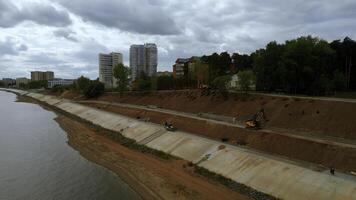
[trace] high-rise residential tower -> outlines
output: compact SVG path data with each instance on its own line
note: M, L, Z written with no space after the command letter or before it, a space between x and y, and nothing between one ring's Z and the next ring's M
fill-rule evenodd
M156 44L148 43L147 44L141 45L131 45L130 50L130 66L132 74L132 79L134 80L140 77L142 73L146 74L148 76L152 76L156 75L157 71L157 48Z
M117 64L122 63L123 63L123 57L121 53L111 52L113 53L108 54L104 54L100 53L99 56L99 81L103 83L104 83L106 88L112 88L117 86L116 83L116 81L113 75L113 69Z

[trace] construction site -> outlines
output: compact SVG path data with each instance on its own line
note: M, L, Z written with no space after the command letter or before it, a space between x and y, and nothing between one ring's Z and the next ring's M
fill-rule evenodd
M231 94L226 101L218 92L205 93L198 90L193 91L143 92L120 94L107 93L95 100L83 100L81 96L71 92L63 93L62 97L74 100L83 104L134 118L148 119L152 122L162 124L167 121L173 124L177 129L231 144L247 147L261 151L286 157L293 160L305 161L322 170L332 166L345 173L356 171L355 134L356 126L353 115L356 111L356 102L351 100L296 97L257 94L251 95L247 98L239 94ZM261 120L262 125L259 130L247 128L245 123L261 110L263 108L266 120Z
M194 90L183 91L131 92L122 94L114 93L107 93L96 99L87 100L80 94L70 91L59 94L46 94L24 93L24 94L91 122L108 130L112 130L145 146L183 159L210 171L279 199L356 199L356 125L353 115L356 110L356 101L343 99L300 97L266 94L251 94L247 96L240 93L230 93L227 98L216 91Z

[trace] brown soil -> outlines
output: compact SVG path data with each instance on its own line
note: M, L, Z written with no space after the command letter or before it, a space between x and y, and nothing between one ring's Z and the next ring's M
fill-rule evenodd
M274 97L259 95L254 95L246 98L238 94L231 94L227 100L223 99L218 92L210 92L210 94L195 90L189 91L134 92L122 94L107 93L97 99L102 101L126 103L140 105L155 105L162 108L191 113L197 113L201 112L236 117L241 120L254 113L263 107L269 120L266 128L281 129L283 133L293 134L302 133L307 135L322 136L331 136L330 141L335 137L351 140L356 140L356 126L354 114L356 111L356 104L352 103L280 97ZM156 123L162 123L167 120L173 122L175 126L184 131L195 133L215 139L226 139L235 144L246 145L249 147L269 153L285 156L289 158L301 160L323 165L327 167L334 166L338 169L349 171L356 171L356 150L353 148L337 146L288 136L281 134L276 134L264 132L259 132L218 124L209 123L204 120L191 119L152 111L148 112L138 109L131 109L120 107L108 107L104 109L133 117L139 116L149 118ZM68 92L61 97L68 98L76 97L75 93ZM97 107L101 105L91 105Z
M231 143L237 145L242 145L265 152L278 155L285 156L292 159L300 160L323 165L327 167L334 166L339 170L352 171L356 171L356 149L354 148L337 146L298 138L296 137L291 137L279 134L263 132L259 132L211 122L201 119L188 118L156 111L149 111L137 108L130 108L118 106L109 106L101 104L85 103L87 105L128 116L135 118L139 116L142 118L149 118L151 122L162 124L166 121L170 121L180 130L204 136L221 141L222 139L226 139Z
M98 134L98 131L63 115L60 115L56 120L64 130L68 133L69 143L72 147L76 149L85 157L90 160L106 167L110 169L116 173L137 191L145 199L248 199L247 197L233 191L217 183L203 177L194 174L193 169L187 167L186 162L181 160L161 160L156 157L133 150L123 146L109 139L102 135Z
M176 91L154 92L136 92L126 93L122 95L109 93L103 95L98 100L118 102L141 105L155 105L163 108L192 113L213 113L226 116L236 117L242 119L255 113L261 108L265 108L266 114L270 121L267 124L268 127L275 127L297 131L301 131L312 134L319 134L349 139L356 139L356 125L355 121L356 103L335 102L318 100L311 100L296 98L289 98L271 97L259 95L255 95L248 98L243 98L241 94L231 94L227 100L224 100L218 92L212 92L208 95L204 94L200 91L193 90L191 91ZM74 95L70 92L62 96L72 98Z
M45 95L51 95L56 96L62 98L70 99L74 100L81 99L86 99L83 97L85 96L79 93L80 92L68 90L63 92L53 92L50 90L45 90L40 92L41 93Z

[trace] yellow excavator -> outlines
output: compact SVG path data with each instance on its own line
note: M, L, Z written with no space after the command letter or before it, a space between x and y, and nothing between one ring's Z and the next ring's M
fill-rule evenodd
M264 121L268 121L265 114L264 109L260 109L260 111L252 116L253 117L245 121L245 127L249 129L254 129L258 130L262 128L262 124Z

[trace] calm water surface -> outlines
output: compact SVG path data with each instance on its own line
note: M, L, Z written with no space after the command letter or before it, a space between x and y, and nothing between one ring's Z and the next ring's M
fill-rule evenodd
M11 200L15 199L34 200L48 200L52 199L61 200L89 200L93 199L97 200L126 199L140 199L138 195L125 183L114 174L108 170L89 161L84 158L67 144L67 138L66 134L53 119L57 116L54 113L46 110L37 105L33 104L16 102L16 95L9 93L0 91L0 200Z

